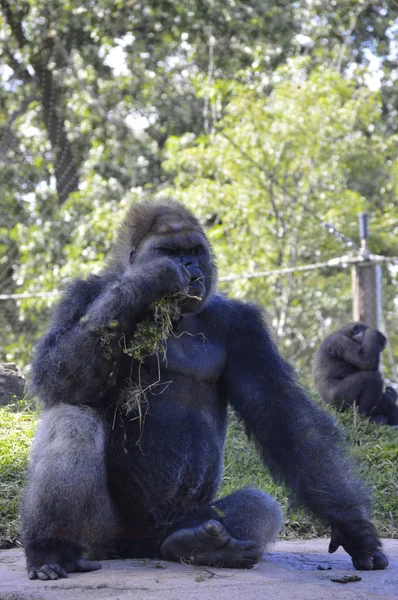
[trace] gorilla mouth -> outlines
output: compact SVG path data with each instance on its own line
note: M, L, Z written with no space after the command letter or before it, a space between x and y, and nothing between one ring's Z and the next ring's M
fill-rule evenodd
M193 295L199 297L201 300L205 294L206 290L205 286L203 282L202 277L198 277L191 279L191 281L189 287L189 295Z

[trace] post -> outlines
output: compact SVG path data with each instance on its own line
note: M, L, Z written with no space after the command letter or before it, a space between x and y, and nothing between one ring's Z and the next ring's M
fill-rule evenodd
M381 329L381 267L369 261L355 265L352 269L353 303L353 319L364 323L369 326L377 329Z
M369 255L368 242L368 214L362 212L358 214L359 226L359 232L361 244L361 252L367 259Z
M370 253L368 247L368 215L365 213L359 213L359 230L361 241L361 252L366 260L362 263L357 264L353 267L352 272L353 302L353 320L362 322L369 326L377 329L381 329L381 267L370 260Z

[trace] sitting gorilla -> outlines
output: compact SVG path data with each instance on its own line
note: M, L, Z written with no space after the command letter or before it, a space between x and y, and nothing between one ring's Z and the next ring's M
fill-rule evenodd
M383 424L398 425L398 407L396 403L397 395L393 387L387 387L383 393L383 379L379 369L380 354L386 346L386 339L382 333L377 330L358 322L351 322L333 333L324 340L314 357L313 366L313 376L316 387L323 400L341 410L351 406L356 402L360 413L374 421Z
M256 307L215 294L216 270L210 246L197 219L183 205L168 199L131 206L108 264L100 274L73 283L56 310L49 333L38 344L33 365L32 385L46 406L34 443L22 511L22 526L29 578L45 580L66 577L68 572L97 570L101 565L93 560L112 557L145 557L227 567L253 567L268 542L273 541L282 524L281 510L274 500L262 491L245 488L225 498L214 500L222 475L228 404L233 407L255 440L272 474L288 484L297 501L331 525L331 553L342 544L358 569L384 569L388 563L369 517L369 499L365 486L351 473L351 463L333 421L311 402L296 382L292 368L281 358ZM151 318L158 300L177 294L181 315L168 339L166 352L134 361L127 351L141 323ZM127 387L138 383L146 389L147 411L137 405L131 413L122 407Z

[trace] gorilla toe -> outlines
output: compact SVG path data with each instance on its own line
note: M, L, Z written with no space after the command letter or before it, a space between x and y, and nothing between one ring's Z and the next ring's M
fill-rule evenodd
M382 552L378 551L374 554L373 561L373 569L376 570L381 570L386 569L389 564L389 562L387 558Z
M43 581L52 580L56 580L60 578L68 578L68 572L88 572L98 570L102 568L102 566L99 562L86 560L78 556L65 566L63 566L59 563L46 563L39 567L31 567L28 572L29 579L33 580L38 579Z
M56 580L60 578L68 578L67 571L57 563L52 563L50 564L45 564L37 568L31 568L28 573L29 579L33 580L38 579L43 581L52 580Z

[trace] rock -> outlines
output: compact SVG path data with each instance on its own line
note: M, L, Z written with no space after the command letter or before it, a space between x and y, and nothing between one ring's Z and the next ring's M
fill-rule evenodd
M16 399L21 399L24 395L25 381L24 377L20 374L16 365L12 363L0 363L0 406L4 406L10 403Z

